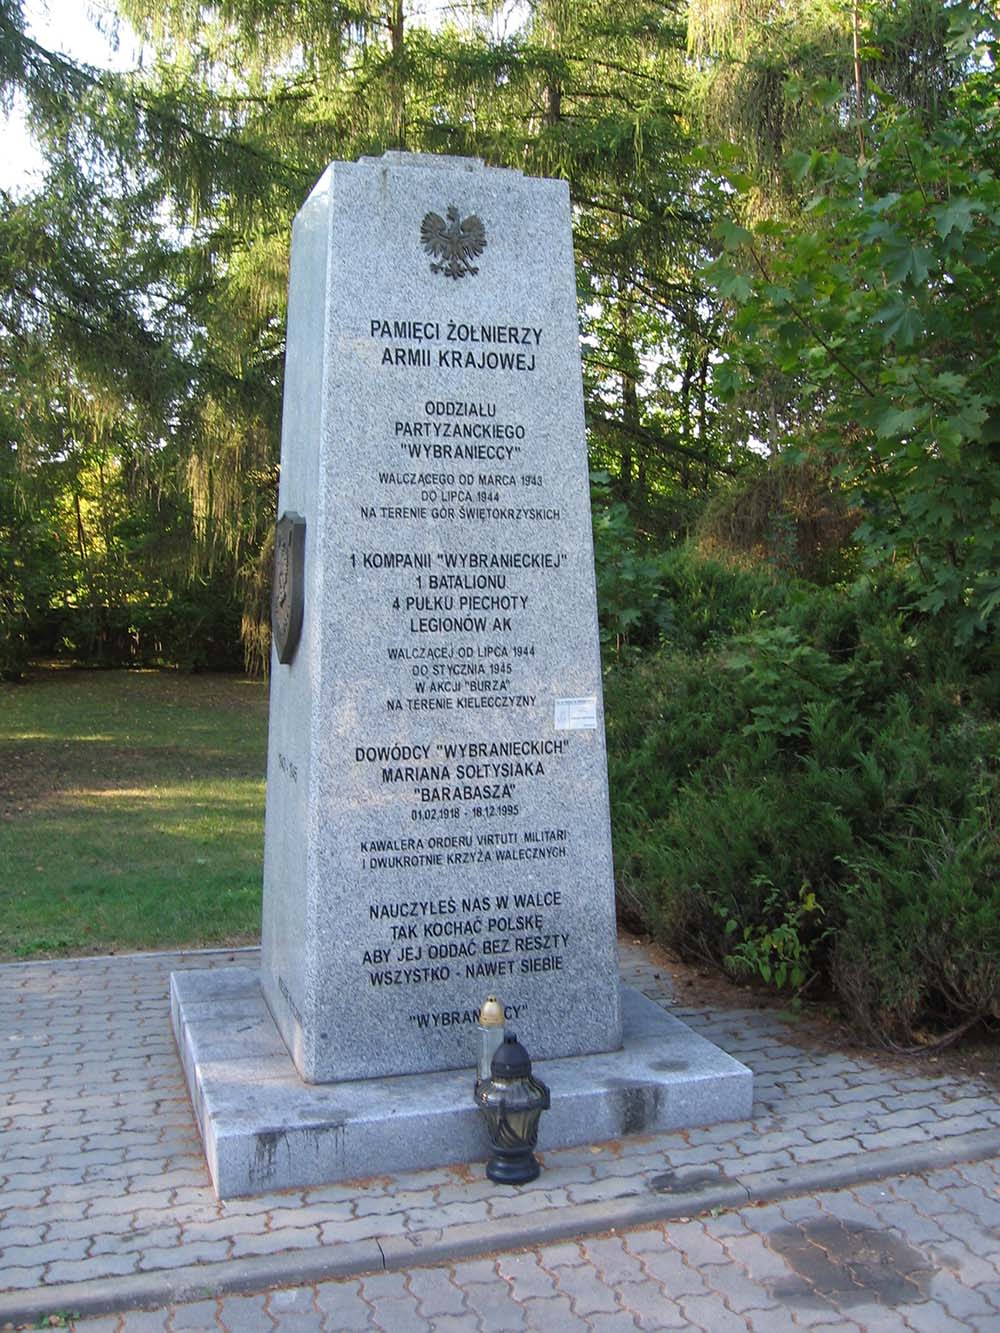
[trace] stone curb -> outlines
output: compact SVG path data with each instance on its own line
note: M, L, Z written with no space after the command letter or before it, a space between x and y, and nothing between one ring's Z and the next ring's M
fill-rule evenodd
M39 958L20 960L7 960L0 963L0 975L7 970L12 970L44 967L59 970L76 967L82 964L105 963L113 959L117 961L191 957L227 956L260 952L260 944L226 947L216 946L197 948L153 950L136 950L128 952L54 958Z
M937 1142L869 1151L844 1159L705 1182L701 1173L692 1178L692 1188L685 1193L683 1169L671 1193L629 1194L599 1202L545 1210L529 1218L509 1217L490 1224L472 1223L405 1236L388 1237L246 1259L62 1284L32 1291L0 1294L0 1324L37 1323L52 1314L92 1317L238 1293L249 1294L272 1288L457 1261L507 1249L521 1249L694 1216L712 1211L734 1209L1000 1156L1000 1129L961 1134Z

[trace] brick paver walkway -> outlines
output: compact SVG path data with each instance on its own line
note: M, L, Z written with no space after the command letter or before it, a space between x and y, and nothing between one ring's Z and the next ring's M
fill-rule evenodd
M1000 1200L995 1155L1000 1147L1000 1102L988 1088L927 1070L900 1070L800 1045L778 1016L750 1010L710 1013L677 1006L639 947L622 945L622 975L755 1070L754 1121L548 1153L540 1180L519 1191L499 1190L486 1181L479 1164L219 1203L212 1193L169 1025L166 982L172 969L253 963L253 953L156 955L0 966L0 1327L12 1311L84 1309L100 1292L114 1309L139 1301L153 1279L174 1273L177 1305L165 1298L157 1315L130 1313L80 1321L80 1329L234 1328L469 1328L768 1328L1000 1328ZM194 1293L250 1289L284 1282L281 1292L184 1304ZM650 1225L652 1218L710 1207L716 1187L720 1216ZM876 1179L839 1193L829 1187L857 1178L860 1169ZM925 1157L950 1151L956 1164L938 1169ZM874 1295L867 1274L897 1277ZM511 1250L495 1259L465 1258L493 1248ZM782 1200L756 1207L741 1206L747 1197ZM616 1226L627 1235L587 1239ZM454 1261L449 1266L416 1267L422 1260Z
M180 1329L336 1333L342 1330L426 1330L441 1333L531 1329L547 1333L660 1329L780 1333L784 1330L912 1330L916 1333L1000 1330L1000 1169L991 1162L708 1217L455 1263L192 1303L156 1312L81 1320L79 1333L148 1333Z

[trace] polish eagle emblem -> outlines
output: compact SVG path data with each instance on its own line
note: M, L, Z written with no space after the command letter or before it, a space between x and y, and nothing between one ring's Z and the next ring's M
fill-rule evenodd
M457 208L451 205L447 210L447 221L434 211L426 213L421 224L421 242L426 253L432 257L431 271L456 280L467 275L475 275L480 270L471 262L480 256L486 247L486 231L481 219L475 213L462 219Z

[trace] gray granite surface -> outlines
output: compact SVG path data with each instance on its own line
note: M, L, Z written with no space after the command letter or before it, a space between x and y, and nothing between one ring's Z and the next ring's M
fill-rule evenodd
M533 1057L550 1058L617 1049L621 1037L602 700L568 186L463 159L389 155L329 166L296 219L293 237L279 514L296 513L306 520L302 634L291 663L273 661L267 794L262 978L266 999L304 1080L326 1082L471 1067L475 1056L474 1017L487 993L496 992Z
M249 967L176 972L171 977L172 1020L215 1189L221 1199L478 1160L490 1152L484 1124L472 1100L473 1069L319 1085L307 1085L299 1077L262 997L258 974ZM752 1072L633 988L622 987L624 1044L617 1052L536 1062L535 1073L551 1088L551 1109L541 1116L539 1151L748 1118L752 1103Z

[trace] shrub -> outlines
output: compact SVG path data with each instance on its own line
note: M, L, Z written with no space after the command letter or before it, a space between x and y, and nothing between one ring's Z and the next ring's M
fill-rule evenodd
M784 604L785 594L772 568L732 567L703 557L684 544L662 551L637 530L624 503L608 501L601 487L596 485L593 526L601 639L605 659L633 657L636 652L667 644L691 649L730 635L737 629L749 627L765 608Z
M964 651L901 603L898 587L840 591L790 584L780 590L710 565L701 576L718 585L709 633L687 634L638 663L609 670L606 686L613 822L619 888L626 907L642 915L659 937L687 955L708 958L734 974L755 976L788 992L835 993L858 1028L891 1042L910 1042L922 1025L950 1026L1000 1013L1000 861L996 650ZM695 587L697 562L689 552L663 564Z
M957 1025L956 1033L982 1019L1000 1019L1000 795L996 758L1000 750L1000 727L959 725L941 757L946 773L936 800L914 802L880 848L865 849L845 861L846 875L841 903L842 925L831 964L838 994L858 1028L891 1042L912 1042L920 1024ZM947 787L964 786L961 799L947 802Z
M851 508L826 463L777 455L762 470L718 492L708 504L696 527L695 542L700 554L741 569L762 565L823 584L844 578L857 559L849 541L862 516Z
M168 600L107 605L61 605L44 609L25 619L24 639L26 656L67 660L87 667L170 666L186 670L240 670L244 663L240 635L240 607L231 581L222 576L180 588Z

